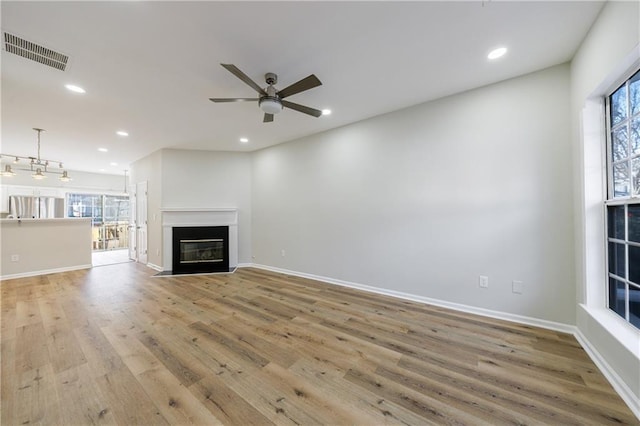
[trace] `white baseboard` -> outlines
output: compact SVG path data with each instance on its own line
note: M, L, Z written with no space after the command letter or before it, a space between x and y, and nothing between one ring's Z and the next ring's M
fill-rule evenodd
M12 274L0 276L0 280L4 280L21 278L58 273L71 271L92 268L92 264L86 264L82 265L78 265L67 267L50 269L44 270L24 272L25 273Z
M612 386L631 410L636 417L640 420L640 398L636 395L633 392L599 352L584 335L580 329L576 327L576 331L574 335L576 339Z
M374 287L366 285L310 274L273 267L265 265L254 264L250 266L260 269L311 279L323 282L342 286L379 294L441 307L447 308L458 311L519 323L571 334L575 332L576 326L541 319L514 314L491 310L467 305L450 302L387 289Z
M634 394L620 377L582 333L577 326L524 316L439 300L392 290L379 288L351 282L264 265L256 264L247 264L242 267L253 267L279 273L311 279L323 282L413 301L448 308L454 310L531 326L572 334L583 348L615 390L629 407L636 417L640 418L640 399Z
M147 263L146 266L159 272L163 272L163 268L162 267L151 263Z

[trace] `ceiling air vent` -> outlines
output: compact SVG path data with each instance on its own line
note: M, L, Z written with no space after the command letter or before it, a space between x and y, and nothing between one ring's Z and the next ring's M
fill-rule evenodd
M40 63L54 68L59 70L64 71L67 65L68 59L67 55L60 53L21 38L6 32L4 32L4 45L6 51Z

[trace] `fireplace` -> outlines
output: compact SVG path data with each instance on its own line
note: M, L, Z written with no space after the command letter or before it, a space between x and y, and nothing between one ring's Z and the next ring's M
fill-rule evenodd
M188 227L172 227L172 234L173 274L190 273L229 272L229 226L190 226Z
M173 236L175 228L196 228L200 229L214 227L224 227L228 229L227 249L228 253L228 267L230 272L238 266L239 247L238 232L238 208L198 208L174 208L166 207L161 209L162 215L162 265L149 265L165 275L172 275L175 269L173 265L179 265L179 257L174 256L174 243ZM204 238L199 234L196 238L186 237L186 239ZM218 239L219 237L205 237L205 239Z

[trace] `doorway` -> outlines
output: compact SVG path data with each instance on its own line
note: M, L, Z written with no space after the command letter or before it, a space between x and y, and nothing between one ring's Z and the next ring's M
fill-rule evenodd
M92 265L99 266L125 262L129 260L128 252L129 242L129 195L92 194L70 193L67 196L67 217L86 217L91 218L92 234Z

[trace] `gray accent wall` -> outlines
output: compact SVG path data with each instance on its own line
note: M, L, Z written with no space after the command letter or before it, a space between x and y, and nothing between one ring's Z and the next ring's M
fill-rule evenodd
M575 323L575 295L573 249L573 190L569 114L569 66L561 65L508 81L391 113L255 153L253 159L253 253L255 263L471 306L569 324ZM523 281L523 294L512 293L512 280ZM489 288L479 288L479 275L489 276Z

